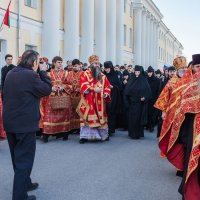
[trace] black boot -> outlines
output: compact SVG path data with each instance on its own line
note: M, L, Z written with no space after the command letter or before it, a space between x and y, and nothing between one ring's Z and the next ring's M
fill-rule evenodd
M39 184L37 183L33 183L28 187L27 191L31 191L36 190L39 186Z
M183 177L184 173L185 172L181 171L178 170L176 174L176 176L181 177Z
M49 136L47 135L43 135L42 140L44 143L48 143L48 140Z
M83 139L83 138L79 140L79 143L82 144L86 143L88 140L87 139Z
M68 139L68 135L69 137L68 133L66 133L63 138L63 141L67 141Z

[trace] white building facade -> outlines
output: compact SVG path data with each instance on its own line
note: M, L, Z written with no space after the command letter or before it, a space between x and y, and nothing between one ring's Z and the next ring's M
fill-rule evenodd
M13 54L15 60L27 49L35 49L43 56L47 57L51 60L54 56L59 55L63 57L65 61L78 58L83 62L88 62L88 57L93 54L99 55L101 63L109 59L115 64L121 65L126 64L137 64L142 65L146 68L150 65L156 68L161 67L165 64L171 64L174 56L182 54L183 47L162 21L163 16L152 0L15 0L11 5L11 28L4 27L0 34L0 64L3 65L5 53L9 53ZM2 21L8 2L4 0L0 7L0 21Z

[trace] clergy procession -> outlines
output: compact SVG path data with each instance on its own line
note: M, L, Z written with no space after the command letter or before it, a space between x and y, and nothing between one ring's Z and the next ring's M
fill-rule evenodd
M98 55L91 55L88 59L89 65L76 59L67 62L65 67L61 57L55 56L50 64L47 57L41 57L36 51L28 50L19 59L16 67L12 62L13 56L9 54L5 56L6 65L1 70L1 83L0 120L0 138L8 140L14 172L13 200L36 199L34 195L28 196L27 191L37 189L39 183L32 183L30 176L35 155L36 135L45 143L51 146L51 141L57 139L70 140L71 135L80 135L79 143L82 144L94 141L108 142L111 137L115 137L115 130L121 130L128 134L129 139L136 140L143 138L145 128L150 134L156 128L161 157L168 160L177 172L177 176L181 177L179 191L184 200L200 200L200 79L200 54L192 55L192 61L188 64L186 58L178 55L173 62L173 66L164 66L162 70L156 70L150 65L145 72L144 66L134 65L114 66L110 60L100 64Z

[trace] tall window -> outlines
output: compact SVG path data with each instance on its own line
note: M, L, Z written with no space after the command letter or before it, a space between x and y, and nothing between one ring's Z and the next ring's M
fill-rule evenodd
M26 44L25 47L25 51L28 50L32 50L37 51L37 46L31 45Z
M124 25L124 46L126 46L126 39L127 31L127 27L128 26Z
M133 42L133 32L131 27L130 30L130 42L129 46L132 50Z
M24 4L29 7L33 8L37 8L37 0L24 0Z

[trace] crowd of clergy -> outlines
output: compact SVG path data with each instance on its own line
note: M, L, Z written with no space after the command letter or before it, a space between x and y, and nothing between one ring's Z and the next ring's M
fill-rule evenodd
M61 57L57 56L50 63L47 57L40 58L40 65L44 65L50 79L52 86L52 91L50 95L40 99L40 119L39 128L37 134L41 138L44 143L50 142L49 138L68 140L72 134L80 135L80 145L90 141L109 141L114 136L117 129L121 131L127 131L130 139L137 140L143 137L145 128L149 132L154 132L155 128L159 139L159 146L162 157L167 159L177 170L177 175L182 177L179 191L182 195L184 200L200 200L200 83L200 54L196 54L192 56L192 61L188 64L185 57L181 56L177 56L173 62L173 66L165 66L160 70L156 70L150 65L145 71L144 66L134 65L113 66L113 62L107 61L101 64L98 55L91 55L88 60L88 63L83 63L77 59L67 62L65 67ZM4 84L7 74L16 66L12 64L13 56L8 54L5 58L6 64L2 69L1 74L1 89L0 112L2 112L4 101ZM0 138L5 139L7 135L3 129L2 117L0 114ZM64 101L64 107L60 106L56 107L56 100ZM20 57L17 64L20 65Z

